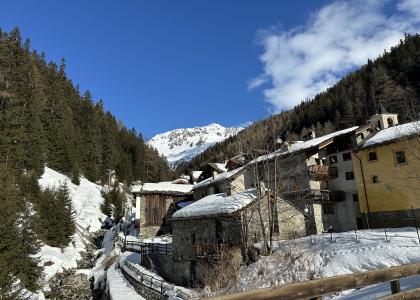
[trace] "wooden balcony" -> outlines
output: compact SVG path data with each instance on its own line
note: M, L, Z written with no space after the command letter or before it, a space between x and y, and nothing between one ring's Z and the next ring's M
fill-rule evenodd
M345 199L345 193L342 191L319 190L311 190L311 193L314 201L317 202L323 203L330 202L337 202L344 201Z
M317 181L322 180L326 180L333 179L338 177L338 171L336 167L321 165L311 165L309 166L308 167L308 171L311 178L312 179Z
M287 192L281 193L281 197L286 200L295 202L296 201L311 201L320 203L333 202L339 202L345 200L345 195L344 191L336 191L326 190L312 189L310 190L304 190Z

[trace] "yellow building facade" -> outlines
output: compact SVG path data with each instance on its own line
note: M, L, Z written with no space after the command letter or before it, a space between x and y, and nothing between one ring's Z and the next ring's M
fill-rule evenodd
M420 215L420 121L381 130L353 152L352 158L360 208L361 212L371 217L370 223L384 222L384 218L390 222L389 226L412 226L412 209Z

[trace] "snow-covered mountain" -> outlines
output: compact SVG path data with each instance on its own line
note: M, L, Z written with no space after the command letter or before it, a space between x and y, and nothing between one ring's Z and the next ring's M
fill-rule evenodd
M216 143L224 140L229 137L233 136L243 129L243 127L224 127L215 123L213 123L206 126L190 128L177 129L156 135L146 143L155 148L162 155L166 157L170 166L174 168L175 167L182 162L189 161L197 155Z

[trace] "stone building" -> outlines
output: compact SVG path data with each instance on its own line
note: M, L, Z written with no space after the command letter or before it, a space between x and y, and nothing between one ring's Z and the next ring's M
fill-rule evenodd
M192 198L192 189L193 185L189 184L187 180L177 180L173 182L145 183L140 186L136 185L132 187L132 191L133 195L136 200L136 213L139 212L139 237L143 239L147 238L151 238L155 236L170 233L171 231L169 220L174 211L179 207L180 207L182 202L189 202Z
M247 171L246 167L241 167L230 171L217 174L198 183L193 186L194 200L198 200L208 195L220 193L225 193L228 195L235 194L243 191L247 189L252 185L251 183L252 179Z
M240 253L244 237L243 230L243 220L248 208L252 205L256 198L256 192L252 189L229 196L223 193L210 195L205 197L174 213L171 220L172 226L172 268L177 269L168 271L166 267L161 269L166 273L172 274L159 274L165 277L169 277L174 283L186 285L202 282L206 272L208 272L212 265L216 263L224 251L237 251Z
M358 202L354 205L352 196L347 196L355 193L354 181L343 184L341 177L346 176L344 172L352 172L352 164L347 162L340 166L340 174L338 168L329 162L327 162L327 158L345 151L351 151L351 139L358 127L356 126L316 138L313 133L307 136L307 140L290 144L282 143L277 151L257 158L250 163L257 171L261 182L266 185L271 197L278 199L279 205L286 205L295 210L289 214L279 219L280 232L289 230L288 221L292 216L297 223L294 227L300 229L300 234L315 234L330 230L347 230L354 225L355 227ZM340 217L349 214L353 217L344 218ZM348 218L352 219L351 225L347 222ZM288 235L285 231L283 236Z

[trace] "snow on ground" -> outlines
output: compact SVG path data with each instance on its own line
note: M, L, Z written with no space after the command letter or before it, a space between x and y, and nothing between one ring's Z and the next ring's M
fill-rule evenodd
M390 243L386 242L385 234L383 229L357 231L358 244L354 232L334 233L332 244L330 234L324 234L292 240L277 242L274 246L274 252L271 256L263 257L256 263L241 268L236 280L230 287L218 293L229 293L268 287L317 278L322 278L356 272L360 272L405 264L420 262L420 246L415 228L400 228L396 229L387 229ZM363 293L363 299L375 299L375 287L370 287L353 292ZM407 281L413 287L420 287L419 279ZM351 297L351 291L342 294ZM382 288L388 289L384 284Z
M47 167L45 167L44 173L38 182L42 188L58 188L62 183L67 183L72 201L76 214L76 222L81 226L92 232L98 231L101 227L101 221L106 217L101 211L100 207L104 200L101 194L102 188L101 186L91 182L85 178L81 176L79 185L74 185L68 177Z
M386 282L387 283L383 283L362 288L358 290L352 290L346 291L336 296L324 297L327 299L332 299L336 300L337 299L356 300L363 299L368 300L373 299L377 299L391 294L390 283ZM405 278L401 279L400 282L401 291L404 291L414 289L420 287L420 275L416 276Z
M101 226L101 222L106 216L100 211L100 206L103 201L101 194L102 187L82 177L80 179L80 185L74 185L68 177L45 166L44 174L39 180L40 188L58 188L61 184L66 183L69 189L70 195L75 212L76 223L80 226L91 232L99 230ZM77 261L81 259L80 253L85 251L85 246L81 237L77 234L75 234L68 246L62 249L43 244L37 256L40 260L40 265L44 265L44 284L57 273L61 272L65 269L73 268L77 268Z
M107 290L111 300L140 300L145 299L139 295L135 290L131 284L126 280L118 267L118 263L114 263L107 271Z
M118 226L119 225L115 226L109 231L105 235L103 241L101 252L101 256L96 260L95 265L92 269L89 275L90 279L92 276L94 279L94 289L104 288L105 286L106 275L105 264L108 259L113 256L117 256L121 253L119 248L114 248L114 241L118 233Z
M141 273L147 276L151 276L146 279L146 284L150 284L150 277L154 278L153 279L153 284L155 288L160 288L160 281L162 281L162 286L164 290L166 290L165 294L167 294L171 300L182 299L179 294L181 293L187 296L188 294L188 299L196 298L197 294L196 292L190 289L186 288L182 286L178 286L166 281L160 276L156 273L150 270L145 268L140 265L141 257L139 254L127 251L122 253L119 259L119 266L125 270L129 274L138 281L140 282L145 279L134 270L138 270ZM127 260L133 269L129 268L124 265Z

